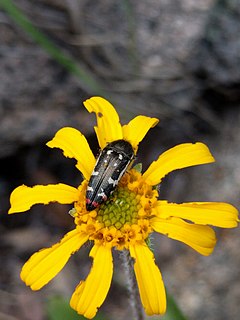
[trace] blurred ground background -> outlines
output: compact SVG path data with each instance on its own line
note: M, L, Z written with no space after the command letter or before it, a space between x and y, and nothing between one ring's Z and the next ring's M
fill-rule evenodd
M73 257L61 273L45 288L39 292L31 292L18 277L23 264L32 253L56 242L73 227L72 218L66 214L71 207L62 205L36 206L29 213L7 216L10 192L20 184L32 185L62 182L77 186L81 180L81 176L74 166L74 161L63 157L59 150L49 150L45 145L62 126L74 126L86 135L95 153L98 149L92 126L95 119L84 110L82 101L93 95L103 95L113 103L120 114L123 124L139 113L160 118L160 124L150 132L140 148L138 160L144 162L144 168L163 151L179 143L201 141L207 143L216 159L215 164L191 168L172 173L164 181L161 188L161 198L176 202L191 201L225 201L240 207L240 108L240 0L176 0L122 1L106 0L102 1L72 0L19 0L14 2L32 22L42 32L62 51L76 60L79 66L94 77L94 85L84 78L74 76L45 52L4 10L0 11L0 190L1 199L0 218L0 254L1 258L0 279L0 320L49 320L46 310L47 303L52 296L59 295L69 299L77 283L86 276L90 267L89 247L85 247ZM240 229L217 230L219 241L213 254L209 257L202 257L191 249L166 237L156 236L155 246L156 258L169 292L173 295L188 319L195 320L234 320L239 318L240 280ZM130 310L122 268L116 254L114 279L107 299L101 309L107 319L129 319Z

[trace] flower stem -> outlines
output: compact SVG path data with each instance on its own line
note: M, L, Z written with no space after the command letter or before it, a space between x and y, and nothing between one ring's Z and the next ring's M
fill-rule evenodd
M124 266L125 274L126 274L129 293L130 302L133 310L134 316L133 318L137 320L144 320L144 315L142 305L140 299L137 285L136 280L134 273L133 262L132 258L131 258L128 250L123 250L120 256L122 260Z

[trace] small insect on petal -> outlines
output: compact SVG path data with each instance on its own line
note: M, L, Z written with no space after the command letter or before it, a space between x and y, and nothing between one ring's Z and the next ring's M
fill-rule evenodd
M94 169L90 178L86 193L86 208L88 211L92 211L102 203L107 200L111 193L113 192L122 176L125 172L132 159L134 158L134 151L132 145L128 142L124 140L117 140L108 144L101 152L98 158Z

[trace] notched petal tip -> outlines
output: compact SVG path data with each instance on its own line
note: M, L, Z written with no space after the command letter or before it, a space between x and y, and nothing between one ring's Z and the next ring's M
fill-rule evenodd
M20 197L21 200L21 196L19 196L18 195L21 191L22 190L29 187L25 186L27 185L22 185L20 186L19 186L13 190L10 196L10 204L11 206L9 210L8 209L8 214L12 214L14 213L26 211L27 210L17 211L15 209L15 201L18 201L18 197Z
M70 303L71 307L75 310L80 314L84 315L86 318L91 319L95 316L99 308L104 301L109 290L112 278L113 268L112 256L111 249L103 246L95 246L91 249L90 255L93 259L93 264L90 272L86 280L80 282L72 296Z
M167 236L175 240L180 241L188 245L201 254L206 256L210 255L213 251L216 244L216 236L214 231L211 227L202 225L198 225L193 223L189 223L181 219L172 217L166 219L162 219L158 217L152 218L151 224L154 230Z
M74 158L77 162L76 166L82 173L85 178L89 179L95 164L95 158L84 135L78 130L74 128L69 127L65 127L58 130L53 139L47 143L47 146L51 148L58 148L62 150L65 157Z
M29 187L25 185L20 186L13 190L10 196L10 202L11 206L8 212L10 214L19 212L23 212L29 210L33 205L38 204L47 204L51 202L58 202L62 204L69 204L74 202L78 200L79 196L79 191L75 188L68 185L59 183L60 184L38 185L33 187Z
M83 244L88 240L88 235L81 233L76 229L74 229L66 234L59 243L56 244L49 248L42 249L31 256L29 260L25 263L22 269L20 276L22 280L26 285L31 287L31 289L35 291L40 289L44 286L50 281L60 272L67 262L73 253L80 249Z
M95 112L97 119L97 125L95 129L100 147L103 149L107 143L117 140L122 139L123 137L121 124L120 123L118 114L112 104L104 98L95 96L83 102L84 105L89 112Z
M238 223L238 210L232 205L227 203L217 202L192 202L179 204L173 203L169 203L165 201L159 201L157 209L159 218L163 218L176 217L190 221L197 224L206 225L210 225L223 228L232 228L237 227Z
M139 115L133 119L126 125L122 126L123 131L123 135L124 139L130 142L133 147L135 154L137 153L138 146L145 136L150 129L156 126L159 121L157 118L152 118L145 116Z
M152 163L143 175L144 180L151 185L155 185L159 184L164 177L169 173L175 170L181 169L192 166L206 164L211 163L215 161L208 147L204 144L200 142L195 143L186 143L178 145L168 150L161 154L157 160Z
M140 297L146 313L149 315L165 314L166 310L166 294L164 285L160 271L155 262L153 254L149 248L145 244L141 245L130 246L130 255L135 261L134 265L134 269L139 289Z

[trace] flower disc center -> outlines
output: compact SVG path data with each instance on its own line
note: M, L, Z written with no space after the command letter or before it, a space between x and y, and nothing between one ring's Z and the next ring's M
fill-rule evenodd
M118 231L123 225L128 224L133 224L137 222L138 210L140 205L135 193L127 188L119 186L109 198L106 202L100 205L97 215L96 220L104 224L105 228L106 227L114 226Z

